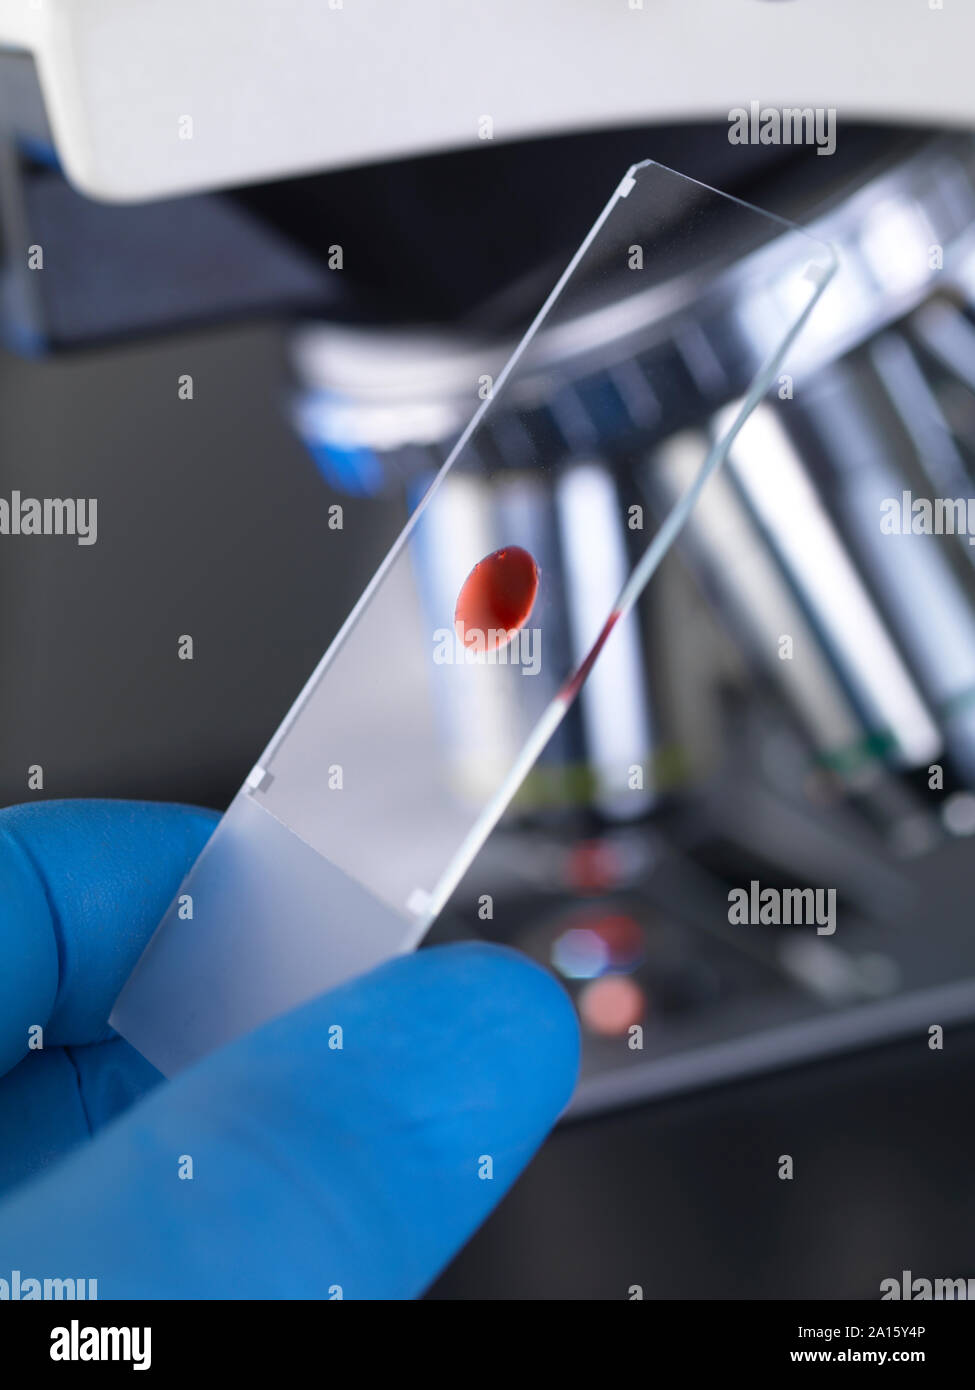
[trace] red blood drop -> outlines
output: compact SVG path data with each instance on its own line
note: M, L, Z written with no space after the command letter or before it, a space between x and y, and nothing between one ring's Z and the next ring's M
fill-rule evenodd
M507 546L490 554L476 564L461 588L454 615L455 631L465 646L487 651L505 646L528 619L537 595L539 572L532 555L520 546Z

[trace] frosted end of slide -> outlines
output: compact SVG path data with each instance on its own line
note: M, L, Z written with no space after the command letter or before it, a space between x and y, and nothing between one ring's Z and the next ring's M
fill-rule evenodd
M109 1023L162 1073L169 1076L231 1039L409 948L416 941L416 922L397 914L308 846L247 795L237 796L187 877L116 1002Z

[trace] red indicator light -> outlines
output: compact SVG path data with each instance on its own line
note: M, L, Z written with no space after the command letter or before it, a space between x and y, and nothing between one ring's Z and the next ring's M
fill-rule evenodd
M520 546L507 546L490 554L476 564L463 584L457 601L454 618L455 631L464 646L480 651L490 651L507 645L529 617L537 595L539 570L532 556Z
M624 976L605 976L586 985L579 997L579 1011L584 1022L591 1032L608 1037L618 1037L626 1034L630 1028L639 1023L645 1018L648 1005L644 992L636 982Z

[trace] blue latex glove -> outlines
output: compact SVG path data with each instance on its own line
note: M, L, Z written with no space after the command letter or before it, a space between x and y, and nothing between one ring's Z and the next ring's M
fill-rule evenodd
M98 1297L310 1297L393 1298L419 1295L492 1209L533 1154L570 1095L577 1068L578 1034L570 1003L551 977L514 953L480 944L443 947L400 958L227 1046L169 1083L104 1025L109 1007L217 818L185 807L108 802L65 802L13 808L0 814L0 1278L98 1278ZM43 1024L44 1050L28 1051L29 1029ZM344 1028L343 1050L327 1046L332 1023Z

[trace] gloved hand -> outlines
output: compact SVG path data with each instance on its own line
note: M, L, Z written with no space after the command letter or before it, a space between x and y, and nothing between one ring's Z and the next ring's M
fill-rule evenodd
M211 813L179 806L79 801L15 807L0 816L0 1278L96 1278L99 1298L304 1297L391 1298L418 1296L489 1213L537 1148L572 1092L579 1040L570 1002L550 976L512 952L484 945L446 946L403 957L272 1022L167 1082L105 1024L111 1005L185 873L217 822ZM343 1027L343 1049L328 1047L332 1024ZM38 1025L43 1027L43 1050L29 1047Z

